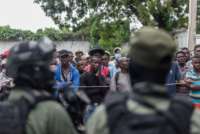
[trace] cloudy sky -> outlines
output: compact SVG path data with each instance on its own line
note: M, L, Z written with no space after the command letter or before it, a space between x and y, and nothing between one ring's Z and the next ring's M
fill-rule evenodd
M40 28L51 27L56 27L53 22L50 18L45 16L45 14L41 8L40 9L39 5L33 3L33 0L0 0L0 26L9 25L13 28L35 31Z

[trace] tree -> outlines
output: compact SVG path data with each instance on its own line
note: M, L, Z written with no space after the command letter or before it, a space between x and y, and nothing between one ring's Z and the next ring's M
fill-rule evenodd
M187 27L188 19L187 13L188 11L188 0L35 0L35 2L39 4L45 12L47 16L50 16L54 21L61 29L65 28L69 29L74 32L86 35L86 37L89 37L90 42L94 45L98 44L107 49L111 49L116 46L119 46L126 41L127 41L130 33L130 23L134 23L138 21L144 25L152 26L156 26L162 28L166 30L171 31L178 28Z
M111 50L110 51L115 47L118 47L122 45L124 43L128 41L130 33L129 23L128 21L124 21L106 22L100 22L98 16L93 22L91 27L90 34L90 41L93 46L98 45L99 45L107 50Z
M139 20L143 25L151 25L160 27L170 31L175 28L186 27L188 18L187 14L188 8L188 0L35 0L35 2L39 4L45 12L47 16L50 16L54 21L57 24L61 27L70 27L71 29L75 29L84 23L84 21L91 17L97 16L100 17L100 21L109 22L114 22L120 20L128 20L133 23L135 20Z
M59 25L61 27L59 28L66 27L70 27L72 28L77 27L81 20L86 14L87 8L87 4L85 0L35 0L35 4L36 3L40 4L42 9L45 11L46 15L51 17L55 23Z

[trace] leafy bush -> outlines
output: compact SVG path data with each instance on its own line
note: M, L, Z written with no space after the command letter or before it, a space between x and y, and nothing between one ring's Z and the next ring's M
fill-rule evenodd
M101 22L97 19L93 24L91 27L90 37L92 45L98 45L109 51L113 50L113 48L118 47L119 47L124 43L128 41L130 33L129 28L129 22L125 21L119 21L108 23L109 22L102 23L98 23Z
M0 26L0 40L3 41L11 41L30 40L37 40L44 36L48 37L54 41L65 41L69 40L84 41L90 41L93 46L98 45L107 50L111 50L115 47L121 46L121 44L128 41L129 34L129 23L125 21L120 21L109 23L101 23L98 19L94 20L96 21L90 22L84 27L80 27L78 30L74 31L70 31L69 29L65 28L59 30L51 28L39 29L35 32L36 33L26 30L13 29L8 26Z
M26 30L13 29L8 26L0 26L0 40L3 41L11 41L28 40L37 40L44 36L46 36L55 41L59 41L74 40L85 40L89 38L85 36L89 35L88 34L83 32L84 31L72 32L68 31L70 30L58 30L51 28L45 28L44 30L42 29L38 29L35 33L30 31Z

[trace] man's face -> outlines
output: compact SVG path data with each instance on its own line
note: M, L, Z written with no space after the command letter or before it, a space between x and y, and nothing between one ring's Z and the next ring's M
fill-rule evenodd
M70 62L72 62L74 57L73 53L69 53L68 55L70 60Z
M83 53L82 52L78 52L77 54L76 52L76 57L81 58L82 55L83 57Z
M181 50L185 53L186 59L186 60L190 60L190 51L187 49L186 49Z
M66 54L61 56L60 55L60 60L62 65L66 65L69 64L70 60L70 58L68 54Z
M119 64L120 68L123 69L128 70L128 66L129 62L128 58L123 57L123 58L120 59Z
M91 60L91 66L92 70L95 70L95 72L98 68L100 64L100 59L97 57L92 57Z
M84 63L86 65L88 62L88 60L86 56L81 56L80 61Z
M200 47L197 47L194 52L195 55L200 55Z
M105 55L102 57L102 63L104 66L108 66L109 60L109 56Z
M183 64L186 63L186 57L184 53L179 53L176 55L176 59L179 64Z
M193 58L192 61L193 68L198 71L200 71L200 58Z
M86 63L82 60L80 60L77 65L77 67L79 71L83 71L86 65Z

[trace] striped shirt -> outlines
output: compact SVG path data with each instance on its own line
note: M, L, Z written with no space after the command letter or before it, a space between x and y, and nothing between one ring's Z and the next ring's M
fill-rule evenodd
M194 85L196 85L200 86L200 73L198 73L193 69L191 69L187 71L185 76L186 78L194 80L195 81L191 83ZM194 90L196 91L192 90L190 91L190 95L192 98L192 100L193 104L197 104L200 105L200 89L198 90Z

